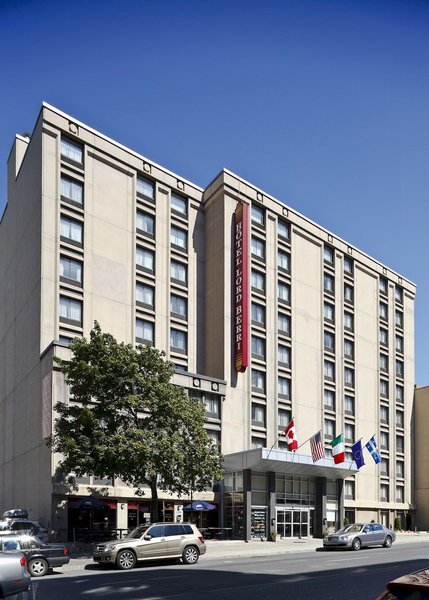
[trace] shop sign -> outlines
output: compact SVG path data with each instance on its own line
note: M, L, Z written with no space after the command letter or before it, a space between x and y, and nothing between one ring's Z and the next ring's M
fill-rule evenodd
M234 231L234 287L233 291L234 295L233 309L234 327L234 347L235 367L237 372L245 372L249 362L248 337L248 315L249 295L248 284L249 286L248 271L248 219L249 207L247 203L243 202L239 202L235 210Z

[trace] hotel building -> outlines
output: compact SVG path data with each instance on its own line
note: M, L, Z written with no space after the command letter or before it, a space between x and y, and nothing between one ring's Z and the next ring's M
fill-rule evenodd
M225 478L217 488L199 496L216 504L217 510L209 518L236 538L268 537L276 529L284 538L317 535L348 521L375 520L390 525L398 515L405 527L413 521L410 432L414 384L414 284L402 276L228 170L224 170L204 189L103 135L48 104L43 104L31 137L16 136L8 162L8 201L0 225L0 370L0 511L17 506L28 508L32 517L41 519L60 538L70 536L78 518L73 502L102 488L111 526L126 529L147 516L150 490L141 498L121 482L100 481L57 473L58 459L44 443L52 431L55 402L68 400L68 389L53 359L69 357L68 343L76 336L88 336L95 320L120 341L155 344L175 365L174 381L205 403L208 435L218 442L225 457ZM358 471L350 450L356 440L368 441L374 434L382 457L378 466L364 450L365 466ZM159 492L165 520L181 520L187 500ZM326 457L313 464L308 439L320 430ZM342 432L347 461L334 466L330 442ZM300 448L290 453L282 432L293 416Z

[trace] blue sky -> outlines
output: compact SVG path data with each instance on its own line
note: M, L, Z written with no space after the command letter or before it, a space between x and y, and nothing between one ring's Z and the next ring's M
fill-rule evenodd
M32 129L43 100L197 184L204 186L225 166L417 284L416 313L416 383L429 386L429 279L427 275L429 204L429 4L428 0L310 0L220 1L75 0L66 3L55 0L0 0L0 213L6 201L6 163L14 135Z

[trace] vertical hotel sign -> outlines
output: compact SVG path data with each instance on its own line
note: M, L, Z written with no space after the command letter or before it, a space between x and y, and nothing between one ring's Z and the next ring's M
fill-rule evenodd
M234 345L235 367L237 372L245 372L249 362L248 337L248 318L249 290L248 267L248 217L249 207L247 203L243 202L238 202L235 212L234 233L234 258L235 262L234 275Z

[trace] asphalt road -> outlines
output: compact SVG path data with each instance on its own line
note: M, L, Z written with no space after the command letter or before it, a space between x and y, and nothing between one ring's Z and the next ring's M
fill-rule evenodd
M84 569L62 574L58 572L40 579L33 579L33 589L28 595L28 600L117 600L159 600L169 598L180 600L265 600L271 597L326 600L373 600L384 588L386 582L403 574L419 569L429 567L429 545L425 543L395 545L390 549L379 548L365 549L358 552L343 551L325 552L316 551L274 556L214 559L204 557L195 565L155 565L139 566L131 571L103 570L97 565L90 564Z

